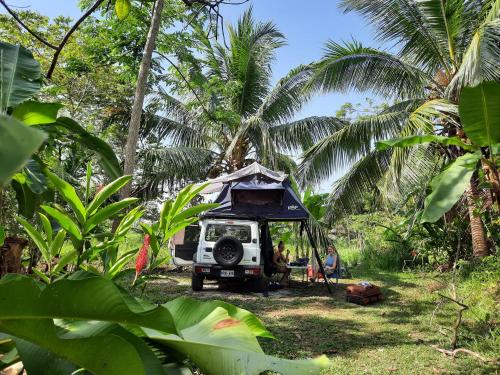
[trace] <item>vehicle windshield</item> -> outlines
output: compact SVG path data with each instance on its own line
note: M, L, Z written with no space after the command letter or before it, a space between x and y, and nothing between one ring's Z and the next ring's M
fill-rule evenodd
M205 240L211 242L217 241L220 237L227 236L235 237L243 243L251 243L251 227L247 225L239 225L217 224L208 224L206 231Z

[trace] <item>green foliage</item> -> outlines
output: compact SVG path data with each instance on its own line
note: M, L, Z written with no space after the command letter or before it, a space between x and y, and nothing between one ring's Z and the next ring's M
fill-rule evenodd
M380 2L345 0L341 2L341 9L361 15L374 27L380 40L397 47L390 52L365 46L356 41L339 44L333 41L327 43L324 55L313 67L314 72L307 86L310 90L343 92L349 90L374 93L395 99L395 104L360 119L355 118L305 151L299 169L299 174L304 183L318 183L347 167L349 171L335 183L331 192L328 217L337 220L346 214L355 212L365 193L375 191L387 200L403 202L425 187L438 170L438 166L450 155L460 156L452 151L457 144L465 149L477 149L481 144L463 146L458 138L448 139L440 137L450 134L455 135L462 131L462 125L458 116L457 106L462 88L477 85L483 82L500 80L499 70L494 68L500 56L496 46L500 42L498 1L471 4L462 0L445 2L388 0ZM373 150L373 144L389 138L398 138L380 147L386 150ZM474 95L475 108L481 111L485 102L479 95ZM344 106L339 114L346 118L353 106ZM422 141L439 141L445 145L421 145ZM394 146L414 146L404 149L389 147ZM479 94L481 89L474 91Z
M481 157L479 153L468 153L458 158L452 163L442 172L431 180L432 193L425 199L425 207L421 218L421 222L434 222L451 209L464 193L476 168L477 164Z
M186 357L207 374L234 374L235 370L239 373L258 374L266 370L290 374L316 374L330 362L324 357L313 360L296 361L282 360L264 355L256 337L270 337L269 333L258 319L249 312L222 302L202 302L185 298L178 299L161 306L155 306L133 298L107 279L82 274L70 280L61 280L42 288L29 278L19 276L1 279L0 284L0 294L12 302L0 312L0 331L9 334L18 348L28 344L31 350L19 351L20 358L28 371L37 370L29 366L35 363L41 368L48 368L51 356L40 356L40 349L58 355L66 366L75 365L98 374L169 374L156 354L161 353L172 369L180 369ZM113 356L109 352L109 347L113 347ZM65 373L57 370L54 374Z
M155 268L169 258L159 259L158 256L162 247L167 245L172 236L189 225L199 220L198 216L203 212L219 206L219 204L213 204L203 203L188 207L196 197L209 183L198 185L189 185L180 191L174 200L166 200L163 205L159 216L159 220L151 225L143 223L140 224L144 233L150 236L152 253L150 261L150 270Z
M128 15L130 11L131 5L131 1L129 0L116 0L115 5L115 10L117 15L120 20L124 20Z
M96 255L116 245L118 239L124 236L128 231L133 222L143 214L139 209L133 210L123 218L116 234L111 236L110 240L94 248L88 245L88 241L97 236L101 236L96 229L97 226L116 216L123 210L137 201L137 198L129 198L101 207L104 202L112 195L116 193L130 180L130 176L123 176L112 182L102 189L87 206L85 206L73 187L68 183L52 173L48 172L48 177L65 202L71 207L74 216L70 215L58 206L49 206L45 205L41 207L45 212L55 219L58 223L70 236L74 247L78 254L78 266L82 260L91 259ZM112 259L116 262L116 247ZM89 168L87 181L89 181L91 171ZM87 195L83 201L89 200ZM89 189L86 189L86 193L89 194Z
M388 149L392 147L410 147L416 145L424 144L428 143L433 142L440 144L444 146L449 146L454 145L459 147L465 150L474 150L476 149L472 146L463 142L460 138L456 137L450 137L434 135L429 134L427 135L414 135L392 139L390 140L378 141L376 145L377 150L384 150Z
M106 174L115 180L123 174L122 169L116 155L110 145L98 137L91 134L75 121L69 118L63 117L59 117L54 125L65 130L68 135L76 140L80 144L84 146L89 150L93 151L98 158L98 160Z
M73 250L63 256L65 257L60 258L62 247L66 238L66 232L64 229L60 229L54 236L52 225L47 217L41 213L39 213L40 222L43 229L43 233L35 228L26 220L20 217L15 218L23 227L26 232L30 237L37 248L39 249L43 259L47 265L47 275L37 270L35 272L41 279L47 283L51 282L54 276L61 276L61 272L64 267L75 258L76 252Z
M2 139L2 144L0 148L0 160L2 160L0 171L0 187L3 187L10 180L12 176L24 166L41 145L46 138L46 134L39 130L28 127L14 118L6 115L0 114L0 139Z
M33 57L32 53L23 47L18 45L12 45L1 41L0 46L1 53L0 62L1 73L0 80L0 112L5 113L8 108L15 107L39 92L41 85L41 74L40 65Z
M463 89L460 98L459 111L463 127L469 139L475 144L479 146L492 146L493 144L500 143L500 84L495 82L487 82L474 87L467 87Z

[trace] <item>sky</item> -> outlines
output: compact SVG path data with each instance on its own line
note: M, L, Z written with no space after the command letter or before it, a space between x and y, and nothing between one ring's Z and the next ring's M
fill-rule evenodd
M322 55L325 43L330 39L337 42L350 41L354 38L364 44L376 47L381 45L373 39L374 31L361 17L353 13L345 14L338 8L338 0L252 0L244 5L225 5L221 10L225 23L234 23L238 18L249 6L253 7L255 19L265 21L273 21L279 29L287 38L287 44L278 51L277 58L273 66L273 77L275 81L284 76L293 68L301 64L306 64L319 59ZM315 96L296 117L334 115L341 105L347 102L358 103L365 101L366 94L346 93ZM19 7L28 7L50 17L61 15L77 18L81 13L77 6L78 0L7 0L7 4ZM318 188L323 192L328 191L331 184L344 173L340 171Z

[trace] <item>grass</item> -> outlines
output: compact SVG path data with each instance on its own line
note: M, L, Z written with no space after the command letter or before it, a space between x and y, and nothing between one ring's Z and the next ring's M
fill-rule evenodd
M432 343L444 347L446 343L438 332L436 324L445 325L451 322L450 309L441 309L433 316L435 305L431 279L428 274L419 274L373 271L353 269L355 279L344 282L357 282L361 280L368 280L381 286L385 297L383 302L364 307L344 302L344 285L335 285L333 297L329 296L324 285L293 288L290 295L272 295L266 298L259 294L228 293L214 288L195 294L190 291L189 274L178 274L170 273L162 279L152 281L145 290L143 297L160 304L177 296L187 294L200 299L221 299L254 312L276 337L276 340L261 340L264 351L269 354L291 359L312 357L325 354L333 361L331 367L322 373L326 375L353 374L495 374L495 369L467 356L459 356L454 360L444 356L431 347Z

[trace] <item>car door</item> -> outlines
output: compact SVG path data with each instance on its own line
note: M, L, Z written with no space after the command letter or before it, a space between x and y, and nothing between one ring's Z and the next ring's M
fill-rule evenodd
M171 252L173 263L178 266L187 266L192 264L194 255L197 251L200 233L200 225L191 225L180 231L172 238L171 245Z

